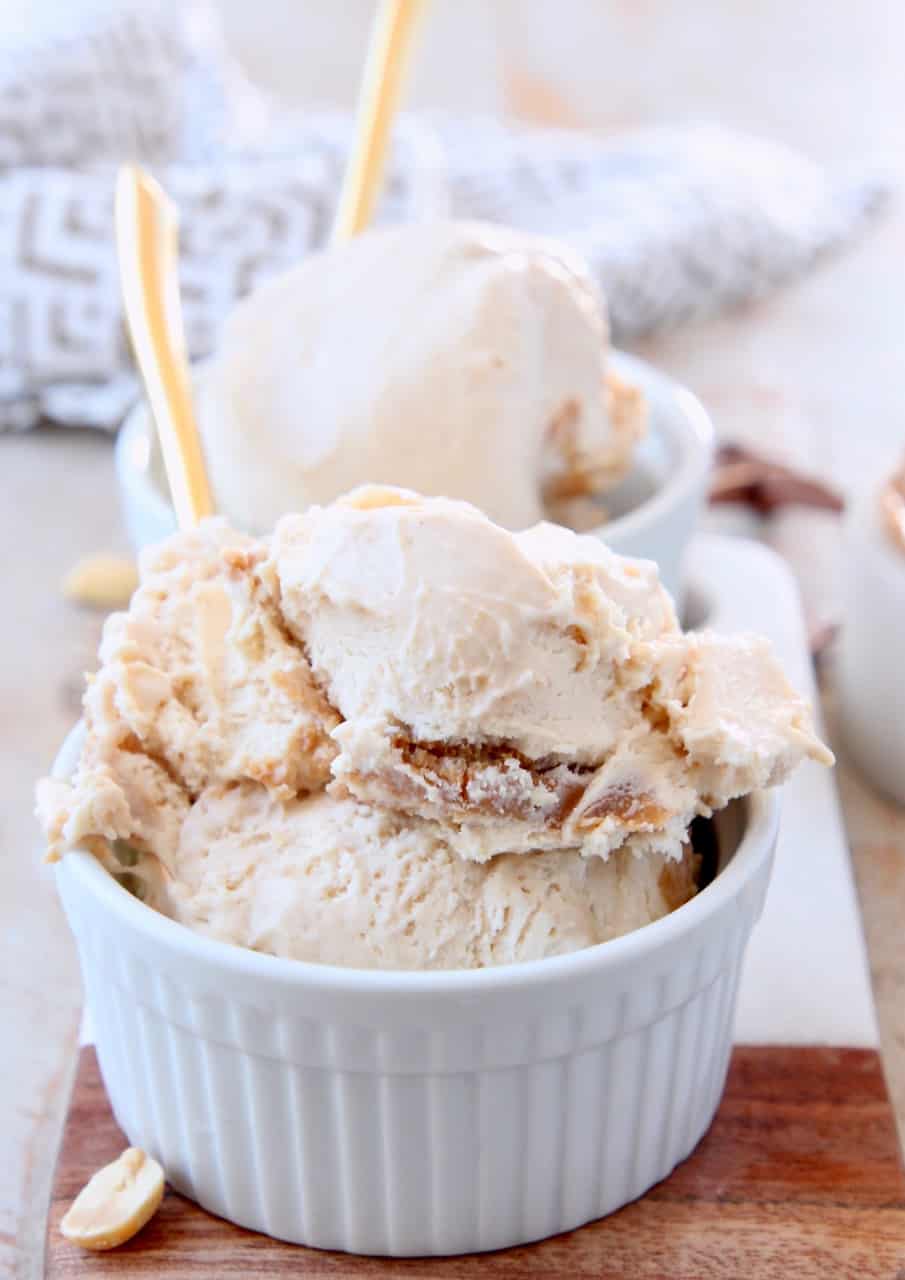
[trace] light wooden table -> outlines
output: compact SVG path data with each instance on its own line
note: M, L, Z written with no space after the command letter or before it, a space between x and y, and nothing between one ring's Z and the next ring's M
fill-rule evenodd
M0 826L0 1026L0 1275L40 1275L44 1207L76 1043L80 992L75 953L45 871L31 809L32 786L77 714L81 671L92 667L100 620L63 602L57 584L77 555L125 547L115 502L110 441L90 434L41 432L0 441L5 500L0 507L6 613L0 639ZM775 131L840 164L882 152L905 180L900 131L905 114L905 8L872 0L738 6L695 0L680 7L658 0L636 7L573 1L569 14L583 26L565 49L562 30L548 30L562 6L524 5L534 16L510 36L513 62L506 72L510 99L524 114L608 126L675 113L706 114ZM712 410L721 435L779 449L851 491L866 484L905 447L902 371L905 367L905 216L895 211L860 246L769 303L644 345L643 353L695 388ZM838 773L865 920L886 1065L902 1132L905 1123L905 816L873 795L849 769L842 753ZM817 618L833 614L837 528L827 517L792 514L762 531L794 561L810 612ZM621 39L632 56L624 67L617 53ZM834 726L831 677L825 707ZM671 62L683 41L681 64Z

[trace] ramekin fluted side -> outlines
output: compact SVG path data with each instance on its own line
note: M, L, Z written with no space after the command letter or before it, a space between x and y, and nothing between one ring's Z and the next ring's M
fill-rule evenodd
M754 834L761 845L731 863L691 905L625 939L561 959L474 974L375 974L280 962L198 938L133 901L86 854L67 855L57 873L64 904L78 944L101 1068L116 1118L128 1137L160 1160L172 1185L215 1214L283 1239L324 1248L397 1256L459 1253L499 1248L549 1236L602 1216L642 1194L691 1152L710 1124L722 1091L729 1058L735 999L745 946L765 896L776 826L776 803L757 797L742 850Z

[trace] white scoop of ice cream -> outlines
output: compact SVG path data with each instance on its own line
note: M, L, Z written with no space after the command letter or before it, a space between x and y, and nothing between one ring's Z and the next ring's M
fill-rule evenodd
M636 691L650 680L653 658L627 672L624 663L643 642L680 634L672 603L660 584L655 564L618 557L594 536L581 537L549 523L515 535L490 522L471 505L369 486L326 508L281 520L270 548L284 614L300 637L323 689L346 721L344 741L377 723L401 728L413 741L467 743L475 747L504 742L533 759L545 757L582 764L596 761L613 749L638 718Z
M263 533L285 512L330 500L364 482L393 484L470 501L507 528L525 528L543 517L543 497L558 498L602 488L622 473L641 427L643 407L637 393L605 378L607 331L602 301L583 262L556 242L481 223L444 222L368 232L342 247L316 254L259 289L235 309L223 328L219 350L202 379L199 417L218 506L242 527Z
M500 852L569 846L605 856L623 845L678 857L690 820L760 787L779 783L802 758L832 759L814 734L809 709L788 685L765 640L682 633L653 563L619 557L597 540L545 523L516 535L501 529L468 504L371 486L325 508L282 519L275 532L267 568L284 617L306 653L318 686L341 717L331 736L339 751L331 766L335 792L444 824L445 837L460 855L481 860Z

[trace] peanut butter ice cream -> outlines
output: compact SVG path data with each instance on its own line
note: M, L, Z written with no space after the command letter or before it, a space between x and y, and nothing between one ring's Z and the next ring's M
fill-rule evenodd
M259 785L209 787L188 810L164 864L118 845L112 869L150 905L198 932L283 957L364 968L403 969L470 968L553 956L599 943L660 918L693 895L698 858L687 848L679 861L656 856L641 860L623 851L606 860L576 857L572 850L549 850L526 857L509 853L479 864L457 856L435 825L322 792L280 802Z
M219 508L241 527L266 532L283 513L331 501L363 481L393 484L470 501L507 528L525 528L544 518L545 506L606 490L624 474L645 419L641 395L608 371L606 309L587 267L568 247L541 237L478 222L440 222L365 232L347 244L313 255L291 271L266 283L236 308L224 326L217 353L202 377L199 411L207 461Z
M686 841L690 823L754 789L779 783L806 756L829 764L833 758L814 735L808 709L787 684L765 641L682 632L652 564L621 559L599 542L547 524L513 535L463 503L370 486L324 508L285 517L267 542L236 534L218 519L171 539L142 560L142 582L127 613L111 617L85 701L86 740L74 778L40 785L39 807L52 859L77 846L90 849L156 908L214 937L288 957L391 969L469 967L560 954L617 936L663 915L694 893L695 861Z

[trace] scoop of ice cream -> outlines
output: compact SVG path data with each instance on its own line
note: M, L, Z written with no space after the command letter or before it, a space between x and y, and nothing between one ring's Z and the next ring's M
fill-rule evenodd
M210 785L255 780L285 799L326 785L335 748L329 735L339 718L314 682L308 662L286 629L277 601L256 568L265 559L264 545L230 529L222 520L209 520L198 530L177 536L144 553L140 562L141 582L126 613L111 614L104 627L98 673L90 678L84 701L86 741L72 785L51 781L42 787L38 801L52 851L92 841L126 839L152 851L171 848L193 798Z
M322 793L283 804L255 783L209 788L190 809L163 874L138 863L125 874L145 879L145 899L173 918L208 936L287 958L356 967L391 969L471 968L545 958L603 942L661 917L693 896L696 860L689 850L681 862L619 854L605 862L558 849L529 857L505 855L480 865L453 854L433 825L407 822L394 815Z
M805 757L831 762L764 640L682 632L653 565L619 558L597 540L544 524L518 535L504 531L468 504L370 487L330 506L283 518L269 544L235 533L216 519L168 541L141 562L142 582L127 612L107 621L100 665L85 698L87 738L74 777L41 784L38 803L52 857L83 846L140 885L149 901L193 927L263 950L338 963L414 967L482 964L537 957L594 943L654 919L693 891L687 839L689 823L755 788L777 784Z
M621 476L644 421L639 393L606 375L607 330L602 302L586 266L559 243L487 224L443 222L373 231L304 260L296 269L266 283L235 309L224 326L217 354L202 378L200 419L212 481L220 507L244 528L267 531L284 512L328 502L362 482L390 483L470 501L509 529L527 527L543 517L543 503L606 487Z
M638 715L631 695L650 681L651 663L629 665L635 649L680 634L672 602L659 583L655 564L618 557L594 537L579 537L558 526L543 524L521 534L510 534L467 504L368 487L326 508L282 519L274 534L270 564L286 621L304 646L319 682L345 721L336 740L344 743L378 725L404 734L416 743L457 742L479 747L504 743L529 757L585 765L612 751Z
M808 709L790 688L765 641L682 633L653 564L618 557L598 541L549 524L511 535L465 504L367 488L326 509L284 518L276 529L269 566L288 626L304 646L316 679L342 718L332 736L340 751L332 766L335 791L445 825L448 841L461 855L482 860L497 853L567 846L605 855L625 844L678 857L690 821L754 789L781 781L802 758L833 759L813 733Z

